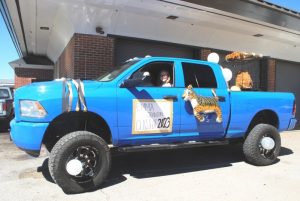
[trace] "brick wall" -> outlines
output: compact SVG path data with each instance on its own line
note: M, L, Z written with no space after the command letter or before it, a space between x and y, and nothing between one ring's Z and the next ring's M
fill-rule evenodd
M45 81L52 80L53 78L53 70L34 69L26 68L15 68L15 88L21 87L21 86L29 84L36 81Z
M276 60L274 59L269 59L268 62L268 91L275 91L276 75Z
M59 77L62 77L78 79L94 79L98 77L107 71L114 66L114 53L115 39L107 37L96 35L83 34L75 33L66 47L60 56L58 60L55 65L59 72Z
M202 48L200 52L200 59L206 61L207 61L208 54L209 55L212 51L210 49L206 49Z
M265 58L261 60L260 84L260 88L265 91L275 91L276 79L276 61L275 59Z
M75 41L73 36L71 39L60 56L58 60L55 65L58 71L59 77L59 78L63 77L68 78L74 78L74 53Z
M76 33L73 37L75 46L74 51L74 78L87 79L94 79L98 77L107 71L114 66L114 51L115 39L108 37L99 36L95 35L81 34Z

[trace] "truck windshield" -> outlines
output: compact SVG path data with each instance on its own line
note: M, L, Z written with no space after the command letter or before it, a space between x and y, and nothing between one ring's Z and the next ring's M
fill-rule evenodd
M8 99L9 97L9 93L7 89L0 89L0 99Z
M114 79L127 69L131 66L139 61L140 60L132 60L134 61L130 61L123 63L123 64L112 69L98 78L96 79L99 81L106 82L110 81Z

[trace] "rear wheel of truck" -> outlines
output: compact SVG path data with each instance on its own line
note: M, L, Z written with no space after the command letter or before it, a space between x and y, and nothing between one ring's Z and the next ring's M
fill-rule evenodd
M262 166L270 165L276 162L281 148L281 141L280 136L277 130L274 126L266 124L258 124L251 130L245 141L243 145L243 151L247 161L253 165Z
M59 140L52 149L49 159L49 171L54 181L62 188L64 192L69 194L76 193L80 193L95 190L100 187L100 186L108 174L110 169L110 165L111 161L109 148L106 142L98 136L90 132L84 131L77 131L66 135Z

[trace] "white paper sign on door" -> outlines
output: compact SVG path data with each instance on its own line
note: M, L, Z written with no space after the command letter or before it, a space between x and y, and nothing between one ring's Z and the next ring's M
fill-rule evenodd
M172 132L173 124L173 100L157 99L134 99L133 101L132 134L140 134L163 133L167 133Z

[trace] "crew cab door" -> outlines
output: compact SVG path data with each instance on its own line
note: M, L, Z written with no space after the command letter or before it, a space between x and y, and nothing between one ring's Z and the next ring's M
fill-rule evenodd
M177 139L180 134L180 110L182 89L176 87L177 83L175 78L178 68L172 60L167 60L151 61L152 60L143 63L122 80L121 80L117 89L118 126L119 134L119 145L149 144L156 143L169 143ZM172 87L162 87L157 85L157 81L159 80L159 74L161 70L167 70L171 76ZM147 76L139 86L130 87L125 87L123 83L127 80L133 79L146 72L151 76Z
M181 124L181 136L189 140L209 140L218 139L224 137L228 122L229 118L230 108L230 99L225 80L224 80L220 66L216 65L211 66L206 63L196 62L182 62L182 71L184 79L184 84L187 88L189 84L193 86L193 93L194 91L199 98L200 96L207 97L213 97L212 88L216 89L216 93L219 98L218 103L220 107L222 115L222 122L220 123L216 121L217 116L215 112L209 111L213 109L213 107L209 108L210 107L206 108L207 114L202 111L199 113L204 116L204 121L200 122L194 115L193 111L194 111L190 101L182 101Z

